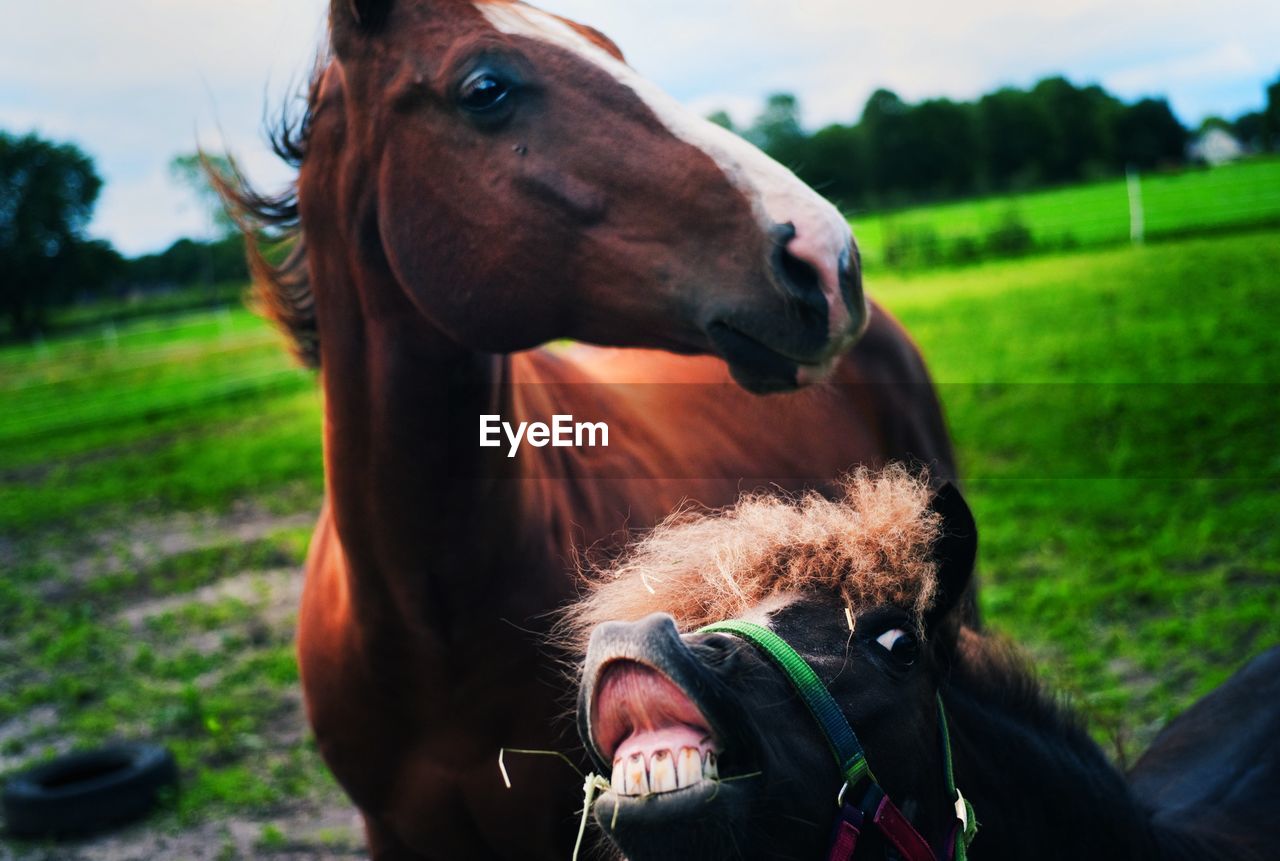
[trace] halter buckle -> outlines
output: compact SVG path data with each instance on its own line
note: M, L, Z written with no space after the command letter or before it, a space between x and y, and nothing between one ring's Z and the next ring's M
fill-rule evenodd
M962 833L968 830L968 823L967 802L957 786L956 791L955 811L956 817L960 823Z
M850 784L847 780L840 789L836 799L838 808L843 808L846 794L850 788Z

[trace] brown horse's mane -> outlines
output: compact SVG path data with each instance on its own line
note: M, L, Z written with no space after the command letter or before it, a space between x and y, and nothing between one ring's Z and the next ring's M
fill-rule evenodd
M206 161L206 172L243 237L252 281L250 304L288 337L293 354L305 367L320 367L319 339L312 286L307 261L305 234L299 217L297 178L277 195L256 191L232 160L230 176L217 171ZM274 119L265 123L268 140L275 155L297 170L306 158L312 125L318 105L322 77L330 62L329 50L319 52L303 96L290 99ZM301 111L294 108L300 101Z
M709 512L687 507L674 513L608 567L586 571L586 593L564 613L569 639L582 643L596 625L613 620L633 621L655 612L669 612L684 631L745 614L769 600L799 593L833 593L853 610L891 603L913 612L918 626L937 590L937 568L930 551L940 533L941 517L929 508L932 493L928 478L896 465L876 473L861 468L841 481L839 498L833 500L814 492L789 497L774 493L751 494L723 511Z

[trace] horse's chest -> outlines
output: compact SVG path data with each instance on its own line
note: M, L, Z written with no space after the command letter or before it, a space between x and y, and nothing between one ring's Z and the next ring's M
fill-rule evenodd
M496 757L500 746L529 746L527 742L547 740L567 704L555 701L562 684L536 635L499 621L476 627L473 641L444 644L429 634L386 625L379 630L360 630L351 625L299 632L303 677L311 721L323 748L331 745L359 749L353 759L424 760L444 769L469 770L479 759L492 763L493 779L497 779Z
M323 754L332 771L362 811L384 822L407 845L432 850L426 857L478 857L476 846L494 846L515 822L535 833L524 835L522 857L541 857L539 846L558 858L564 851L563 815L571 808L579 778L561 761L510 754L507 758L513 789L506 789L497 763L501 748L568 750L573 746L562 717L566 704L557 702L547 670L534 660L478 663L462 656L448 661L433 649L427 657L410 647L405 650L407 672L382 672L359 661L331 663L324 672L325 684L307 692L313 726Z

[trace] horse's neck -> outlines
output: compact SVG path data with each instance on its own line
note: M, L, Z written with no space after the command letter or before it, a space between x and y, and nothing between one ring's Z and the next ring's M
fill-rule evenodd
M372 320L350 299L344 307L328 306L330 321L341 312L341 324L322 325L322 375L325 392L325 452L328 489L337 529L358 598L374 613L399 612L436 630L446 626L466 628L482 596L487 596L489 615L505 593L501 584L490 580L506 567L495 562L497 554L515 552L521 537L517 534L520 481L501 481L487 473L477 441L478 416L501 411L509 360L462 349L437 332L410 308ZM537 577L536 562L522 573Z
M1187 846L1179 835L1163 832L1136 801L1122 776L1087 733L1055 704L1046 700L1030 679L1007 661L999 659L976 666L958 665L944 695L951 723L957 787L972 801L981 827L975 844L987 858L1206 858L1203 846Z

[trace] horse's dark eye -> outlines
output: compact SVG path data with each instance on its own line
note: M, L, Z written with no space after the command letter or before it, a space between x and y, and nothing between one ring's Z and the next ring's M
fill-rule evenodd
M489 71L480 71L472 74L462 84L459 94L459 104L466 110L479 115L493 111L506 102L511 94L512 88L506 81Z
M918 656L919 646L914 635L902 629L894 628L885 632L876 638L876 642L898 661L907 665L913 664Z

